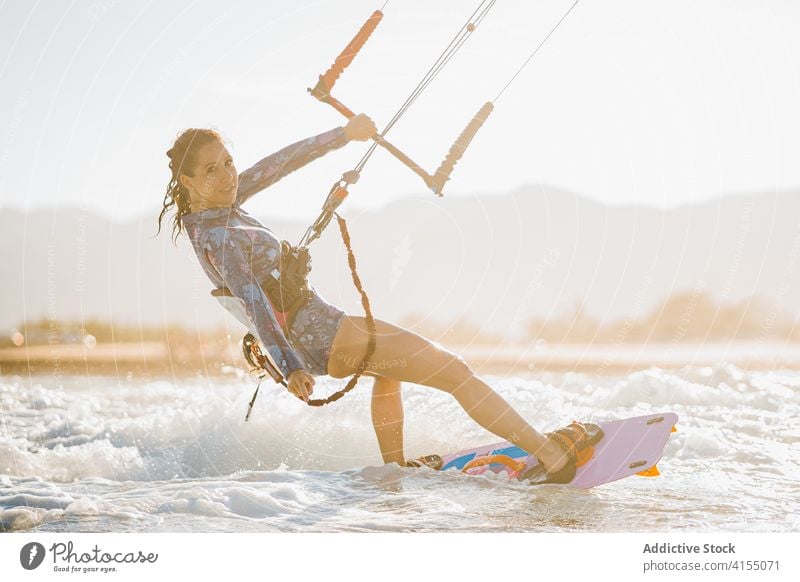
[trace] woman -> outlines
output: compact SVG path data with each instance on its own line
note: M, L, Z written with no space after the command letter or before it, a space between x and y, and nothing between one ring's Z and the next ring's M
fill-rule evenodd
M181 134L167 153L172 174L159 218L159 233L164 215L174 206L173 233L176 238L185 228L205 272L216 287L226 287L244 302L259 339L287 381L289 391L307 401L313 391L315 374L343 378L353 374L360 365L369 337L365 318L346 314L312 291L311 299L297 312L286 337L268 299L260 284L279 264L281 245L272 232L240 207L251 196L313 160L353 140L366 141L377 133L373 122L364 114L353 117L346 125L296 143L264 159L239 175L221 137L211 129L189 129ZM583 426L576 423L547 435L540 434L474 373L462 359L423 337L389 323L375 319L377 343L364 373L374 377L372 419L384 462L406 466L403 450L401 382L405 381L437 388L452 394L469 415L484 428L534 454L540 461L539 470L542 481L569 482L575 473L575 449L587 437ZM402 365L379 365L392 362Z

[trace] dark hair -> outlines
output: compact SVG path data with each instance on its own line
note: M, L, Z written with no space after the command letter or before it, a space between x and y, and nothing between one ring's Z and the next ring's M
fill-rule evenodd
M192 128L184 131L178 136L173 145L166 153L170 160L169 165L171 176L163 203L163 207L158 218L158 230L156 236L160 233L163 216L173 207L177 208L173 221L173 242L183 230L182 217L191 212L189 191L180 183L180 174L192 176L197 162L196 155L198 150L205 145L214 141L224 142L221 136L216 130L199 128Z

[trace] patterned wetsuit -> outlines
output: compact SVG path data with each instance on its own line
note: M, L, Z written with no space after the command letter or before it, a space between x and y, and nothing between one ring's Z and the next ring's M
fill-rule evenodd
M289 333L289 340L284 336L272 307L260 284L278 264L280 255L280 243L270 230L240 207L249 197L302 166L347 142L341 127L296 143L262 160L240 174L236 200L232 207L211 208L185 215L182 220L192 244L204 270L216 287L227 287L235 296L244 301L247 313L255 328L261 344L269 353L284 377L300 367L315 375L327 374L327 363L332 343L344 312L322 299L313 288L310 300L298 311Z

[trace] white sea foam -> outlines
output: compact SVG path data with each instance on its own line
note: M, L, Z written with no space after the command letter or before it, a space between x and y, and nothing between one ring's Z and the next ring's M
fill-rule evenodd
M536 489L489 474L477 477L382 464L370 420L370 382L365 382L341 401L319 409L310 409L281 389L264 384L249 423L243 419L253 387L249 379L157 381L92 377L67 377L60 386L48 378L5 378L0 385L0 530L85 531L560 531L707 530L796 531L800 477L796 445L799 440L800 374L784 371L751 372L725 365L668 371L652 369L620 377L548 373L536 377L486 378L535 427L545 431L576 418L597 421L670 410L681 419L667 446L658 479L631 478L586 492L548 487ZM424 387L404 387L406 456L449 451L499 440L476 424L448 394ZM330 393L338 384L326 378L317 383L317 395ZM681 520L660 519L680 512Z

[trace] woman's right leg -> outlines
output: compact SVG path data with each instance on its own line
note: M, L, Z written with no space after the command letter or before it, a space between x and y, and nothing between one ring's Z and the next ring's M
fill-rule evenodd
M429 340L410 331L376 319L376 348L366 368L387 378L400 382L407 381L436 388L452 394L468 414L484 428L536 456L550 472L555 472L567 462L567 458L560 446L531 427L504 399L473 373L462 359ZM365 353L368 337L365 318L356 316L345 316L334 340L328 365L330 376L344 377L353 373L359 365Z

